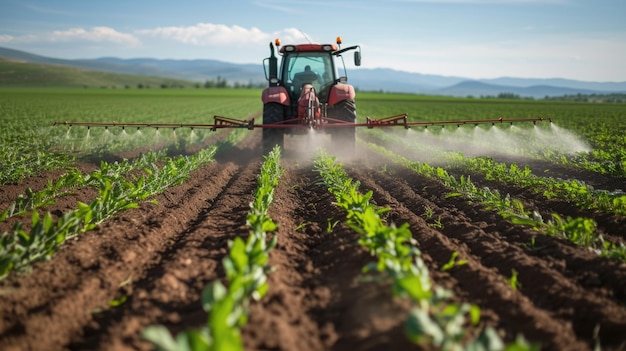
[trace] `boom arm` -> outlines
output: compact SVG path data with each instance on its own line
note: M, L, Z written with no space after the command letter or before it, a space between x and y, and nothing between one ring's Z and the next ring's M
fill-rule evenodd
M472 124L476 125L481 124L511 123L526 122L533 122L535 125L537 122L548 121L552 123L552 117L524 118L507 118L489 119L437 121L438 122L427 121L415 121L409 122L407 113L378 119L367 117L365 123L353 123L331 118L322 117L320 123L314 125L308 124L292 124L301 120L297 118L283 121L278 123L266 124L254 124L254 119L243 120L219 116L214 116L214 124L208 124L164 123L129 123L107 122L86 122L74 121L54 122L53 125L77 126L96 127L135 127L140 128L144 127L161 128L187 128L210 129L214 131L225 128L246 128L251 130L255 128L314 128L318 129L327 128L358 127L364 127L371 128L400 126L408 129L414 126L422 126L426 128L429 126L462 125Z

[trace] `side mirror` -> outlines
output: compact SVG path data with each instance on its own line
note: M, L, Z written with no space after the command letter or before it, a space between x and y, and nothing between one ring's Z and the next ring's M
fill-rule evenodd
M355 66L360 66L361 64L361 55L360 51L355 51L354 54L354 62Z

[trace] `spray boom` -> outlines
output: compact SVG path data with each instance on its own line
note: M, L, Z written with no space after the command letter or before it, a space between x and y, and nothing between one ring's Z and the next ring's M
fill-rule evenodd
M129 123L107 122L86 122L74 121L54 122L53 125L77 126L96 127L135 127L140 128L144 127L161 128L189 128L210 129L214 131L225 128L245 128L251 130L255 128L311 128L320 129L324 128L361 127L371 128L400 126L408 129L414 126L422 126L426 128L429 126L434 126L457 125L458 128L462 125L469 125L505 123L531 122L535 124L538 122L547 121L552 122L552 118L548 117L528 118L508 118L464 120L436 121L408 121L408 114L401 114L377 119L366 117L366 123L351 123L331 118L321 118L314 124L309 124L297 123L300 119L287 120L280 123L266 124L254 124L254 119L244 120L219 116L214 116L214 124L208 124L164 123Z

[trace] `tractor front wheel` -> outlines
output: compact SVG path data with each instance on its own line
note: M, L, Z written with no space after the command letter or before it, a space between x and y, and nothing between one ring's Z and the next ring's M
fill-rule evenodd
M335 150L335 154L346 157L353 157L355 153L356 143L356 127L335 127L330 130L332 143ZM328 117L351 123L356 123L356 105L354 100L344 100L329 108L328 113Z
M284 141L283 139L284 131L280 128L263 128L262 133L263 154L268 154L277 144L282 150ZM284 120L285 106L281 104L273 102L265 103L263 110L263 125L272 124L280 122Z

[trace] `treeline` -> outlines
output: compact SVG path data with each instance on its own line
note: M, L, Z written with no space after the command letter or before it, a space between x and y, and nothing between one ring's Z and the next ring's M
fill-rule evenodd
M506 92L501 92L503 93L499 93L497 96L489 95L481 95L480 98L483 99L519 99L530 100L534 100L534 98L532 97L523 97L517 94ZM473 98L473 96L468 96L468 98Z
M577 94L558 96L545 96L542 100L563 101L591 102L606 103L626 103L626 93L588 94L583 94L579 93ZM517 94L504 92L506 93L501 93L496 96L492 96L488 95L479 97L482 99L509 99L532 100L536 99L532 97L523 97ZM468 96L468 98L473 98L473 96Z
M555 97L551 97L547 96L543 99L547 100L568 101L593 102L616 103L626 103L626 93L610 93L608 94L581 94L567 95Z
M175 89L192 88L203 89L201 88L212 89L214 88L219 89L229 88L238 89L243 89L262 88L266 87L266 83L255 83L251 81L246 83L235 82L231 84L224 78L219 76L214 80L206 80L204 83L200 82L184 82L178 81L172 82L168 81L155 84L144 83L142 82L135 85L131 84L115 85L117 84L99 86L100 89L149 89L153 88L162 89ZM90 85L83 85L83 88L88 89Z
M236 88L234 89L244 88L248 89L253 88L263 88L268 85L265 83L255 83L251 81L245 84L244 83L236 82L229 84L225 78L219 76L214 80L207 80L203 83L196 83L193 85L197 88Z

